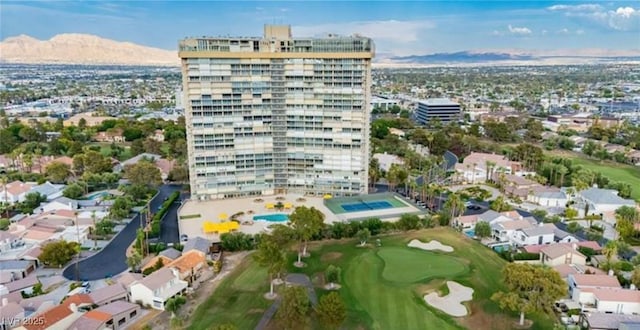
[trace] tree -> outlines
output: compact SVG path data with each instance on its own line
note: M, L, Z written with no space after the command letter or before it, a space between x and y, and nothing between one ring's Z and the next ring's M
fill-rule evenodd
M307 323L307 315L310 308L309 300L306 288L299 286L292 286L284 289L282 301L276 315L277 319L281 321L284 329L297 329L304 328L303 325Z
M569 207L565 209L564 216L568 219L574 219L578 216L578 212L576 209Z
M11 223L9 219L4 218L0 218L0 229L1 231L5 231L9 229Z
M329 281L329 288L333 288L338 281L339 281L341 273L341 268L333 265L329 265L325 271L325 278L328 283Z
M322 325L327 329L338 329L346 318L346 308L344 303L339 294L335 292L332 292L321 297L315 309L316 314Z
M58 161L54 161L49 164L46 168L45 173L49 180L54 183L65 183L71 174L71 169L69 165Z
M634 223L640 222L640 213L635 207L627 206L623 206L615 210L615 215L618 220L622 219L630 221Z
M451 220L462 214L464 211L465 206L463 201L459 194L455 193L450 193L447 200L444 205L445 210L449 215Z
M302 265L301 259L302 255L307 256L307 243L312 237L320 232L324 224L324 214L315 208L314 207L308 208L304 206L300 206L295 208L294 212L289 217L289 221L296 232L302 246L302 252L299 251L297 264Z
M360 241L360 246L364 246L367 242L370 239L371 235L370 231L366 228L359 230L356 234L357 239Z
M187 167L180 165L182 166L177 166L172 169L169 173L168 175L168 179L169 181L178 182L187 182L189 179L189 175Z
M47 197L37 192L33 192L26 195L25 196L25 200L21 203L20 208L21 212L27 214L31 214L35 208L39 207L41 204L47 200Z
M133 201L127 196L121 196L116 198L110 210L110 217L113 219L123 219L128 217L131 212L133 205Z
M160 154L162 145L159 141L156 140L151 138L148 138L144 140L143 145L145 152L153 154Z
M611 240L607 242L605 246L602 250L602 252L606 259L606 263L605 267L610 270L612 266L611 260L618 254L618 245L616 241Z
M178 295L174 297L169 299L165 304L165 310L171 312L171 318L175 318L175 314L180 308L180 307L186 303L186 298L180 295Z
M84 195L85 189L84 187L77 183L73 183L73 184L67 186L63 192L63 196L64 196L71 199L78 199L82 197Z
M61 267L69 262L79 251L79 244L76 242L68 242L63 240L59 240L48 243L42 247L42 252L39 257L39 259L43 264L54 267Z
M490 209L495 211L498 212L502 212L509 211L513 209L505 200L503 196L498 196L497 198L490 203Z
M631 283L637 288L640 288L640 267L635 266L631 279Z
M400 229L407 231L408 230L419 229L420 225L420 219L418 215L412 214L408 214L404 213L400 218L397 223L397 227Z
M127 178L132 185L140 185L145 186L149 188L156 188L162 183L162 179L160 170L152 163L148 161L140 161L135 164L131 165L125 167L124 177Z
M540 312L552 312L554 302L562 297L566 295L567 289L566 284L562 279L557 271L552 268L544 267L538 265L510 263L505 266L503 270L503 280L508 290L495 293L491 299L499 304L501 309L508 309L516 312L520 312L520 319L519 323L522 327L524 324L525 313Z
M270 288L269 297L275 297L273 279L274 275L281 273L285 267L286 259L286 255L282 248L275 239L268 235L263 235L258 245L258 249L254 255L254 258L260 266L267 267L269 277Z
M581 230L582 228L578 222L570 222L567 226L566 228L568 232L573 233L575 233Z
M134 250L133 250L130 256L127 257L127 265L134 271L136 271L140 265L142 261L142 257L140 253L138 251Z
M482 221L480 221L476 223L474 231L476 236L480 238L490 237L491 235L491 228L488 222Z
M380 165L378 159L374 157L373 156L370 160L368 172L369 178L369 182L371 186L372 187L376 186L375 185L382 175Z

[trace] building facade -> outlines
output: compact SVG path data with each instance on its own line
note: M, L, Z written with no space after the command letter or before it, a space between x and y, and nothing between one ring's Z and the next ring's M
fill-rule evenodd
M423 125L427 125L435 120L439 120L443 124L457 121L461 119L461 108L459 104L448 99L440 98L435 98L417 102L418 106L416 110L416 120Z
M183 89L189 160L189 170L192 195L200 200L259 195L268 195L288 192L315 195L329 194L342 196L366 193L368 184L370 102L371 98L371 61L374 54L374 45L371 39L359 36L304 39L292 38L290 26L268 26L264 27L264 37L208 37L183 39L179 45L179 55L182 60Z

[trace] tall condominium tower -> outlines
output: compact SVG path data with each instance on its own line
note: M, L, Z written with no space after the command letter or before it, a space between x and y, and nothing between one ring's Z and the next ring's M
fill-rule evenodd
M179 55L182 60L183 96L186 117L190 180L192 196L200 200L285 193L344 196L366 193L368 188L371 64L374 53L374 45L371 39L359 36L345 37L329 35L325 38L293 38L290 26L265 25L263 37L198 37L181 40L179 44Z

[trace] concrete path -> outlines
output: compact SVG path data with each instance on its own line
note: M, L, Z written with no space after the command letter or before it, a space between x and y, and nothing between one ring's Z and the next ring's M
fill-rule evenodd
M294 285L303 286L307 288L309 298L313 306L314 306L318 303L318 299L312 283L308 276L304 274L296 273L288 274L285 279L285 283L288 285ZM265 329L268 324L271 320L277 311L280 305L282 300L280 296L278 296L271 306L266 310L255 329L257 330L261 330Z

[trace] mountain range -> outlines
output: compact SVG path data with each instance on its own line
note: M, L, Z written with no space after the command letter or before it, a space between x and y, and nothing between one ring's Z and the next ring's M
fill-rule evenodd
M180 62L177 51L149 47L127 42L116 41L86 34L59 34L48 40L39 40L26 35L10 37L0 43L0 63L49 64L101 64L178 66ZM399 56L389 53L377 53L374 62L374 66L387 67L414 65L441 65L445 64L466 65L526 65L583 64L640 61L640 50L573 49L535 50L505 49L487 49L405 56Z
M121 42L107 39L92 35L82 34L59 34L48 40L39 40L26 35L22 35L15 37L9 37L0 43L0 62L9 63L38 64L106 64L129 65L165 66L178 66L180 62L176 51L167 50L143 46L128 42Z

